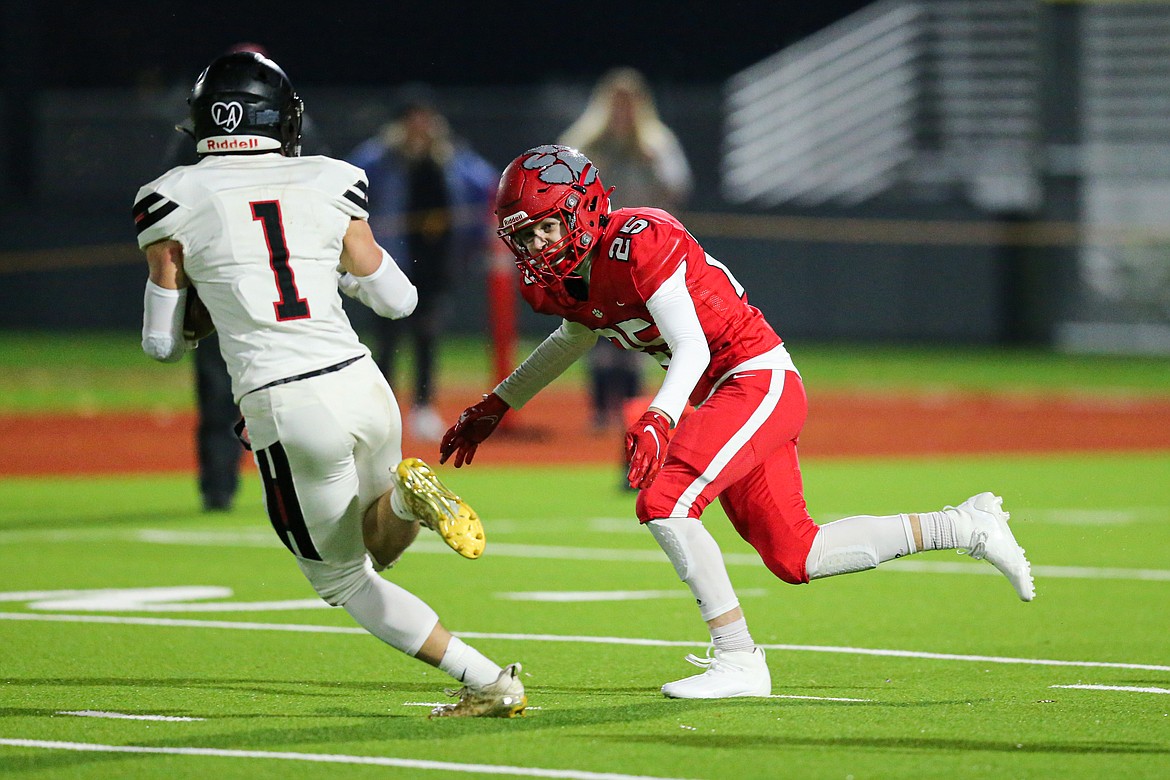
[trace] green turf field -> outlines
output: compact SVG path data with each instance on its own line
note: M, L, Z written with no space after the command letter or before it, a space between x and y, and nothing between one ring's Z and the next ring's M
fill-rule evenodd
M811 391L849 390L934 392L939 391L1000 391L1018 393L1076 392L1129 397L1170 397L1170 360L1164 357L1063 355L1036 349L967 348L944 346L876 346L864 344L811 344L787 343ZM159 412L193 407L190 357L175 366L156 363L143 356L136 333L59 334L0 331L0 413L63 411L95 412L140 409ZM479 338L453 338L444 343L439 356L440 387L465 387L473 393L491 389L489 350ZM662 372L653 361L647 360L648 388L661 381ZM564 381L582 381L586 374L579 364L567 370ZM527 339L516 349L516 361L522 359L537 342ZM409 350L402 350L404 379L412 371Z
M684 587L650 537L632 518L632 495L617 489L613 467L583 466L569 470L481 467L441 472L485 517L489 547L480 561L462 560L432 536L421 540L387 577L429 600L450 627L500 662L522 661L530 697L529 714L513 721L427 721L427 706L444 699L447 676L389 649L357 628L343 611L321 605L262 515L257 481L249 474L235 512L201 515L193 478L186 475L113 478L3 478L0 487L0 776L26 778L488 777L637 778L1162 778L1170 772L1170 453L1120 455L803 461L809 506L821 522L851 514L930 510L988 488L1005 494L1017 534L1036 566L1037 599L1024 605L991 566L949 553L926 553L867 572L794 588L771 577L715 507L704 518L723 547L756 640L767 647L775 697L711 702L666 701L657 686L695 671L682 657L705 650L706 633ZM1155 362L1138 361L1137 377L1100 389L1156 393ZM848 365L823 348L817 370L846 377ZM893 377L906 352L868 354ZM994 354L973 355L974 373L994 377ZM950 353L933 366L943 378L962 356ZM1009 355L1002 374L1025 380Z

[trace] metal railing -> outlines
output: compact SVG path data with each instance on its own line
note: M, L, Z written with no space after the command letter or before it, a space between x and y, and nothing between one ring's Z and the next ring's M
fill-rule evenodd
M1036 4L1027 0L963 0L924 2L882 0L734 76L726 86L723 173L724 196L731 202L770 206L784 203L853 205L899 188L950 186L967 189L991 208L1017 208L1035 197L1035 172L1030 163L1038 141L1038 106L1035 68Z
M759 201L768 205L788 201L819 202L834 199L855 203L891 185L895 170L911 156L913 135L914 72L917 6L899 2L880 2L748 69L731 80L726 91L726 131L723 173L725 196L732 202Z

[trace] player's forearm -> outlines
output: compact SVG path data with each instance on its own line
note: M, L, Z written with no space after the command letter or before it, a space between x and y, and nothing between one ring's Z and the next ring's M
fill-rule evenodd
M589 350L597 340L597 335L583 326L563 321L560 327L552 333L504 380L493 391L513 409L519 409Z
M161 362L177 362L187 350L187 345L182 336L184 305L188 289L167 289L147 280L144 296L144 309L142 339L142 350L150 357Z

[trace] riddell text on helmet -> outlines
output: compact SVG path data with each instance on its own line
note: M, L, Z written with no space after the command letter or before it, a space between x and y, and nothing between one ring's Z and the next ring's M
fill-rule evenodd
M245 149L258 149L260 146L258 138L250 137L252 138L230 138L222 141L218 141L213 138L206 139L206 147L208 151L242 150Z

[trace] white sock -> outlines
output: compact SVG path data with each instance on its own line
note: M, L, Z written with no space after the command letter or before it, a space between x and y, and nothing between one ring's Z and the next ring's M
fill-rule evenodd
M730 652L751 651L755 645L744 617L728 624L715 628L710 629L713 644L716 650L723 652Z
M438 616L432 608L412 593L386 580L367 569L367 576L365 580L343 606L356 622L376 637L408 655L415 656L438 622Z
M473 687L479 687L495 681L503 669L457 637L452 637L438 667L460 682Z
M918 513L924 550L953 549L957 547L957 531L954 520L950 514L944 511Z
M403 500L398 489L394 488L391 492L390 499L390 503L392 511L398 518L409 521L415 521L418 519L414 514L407 506Z

